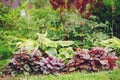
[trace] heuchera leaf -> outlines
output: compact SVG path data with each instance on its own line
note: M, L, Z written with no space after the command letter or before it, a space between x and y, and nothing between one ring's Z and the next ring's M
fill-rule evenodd
M44 57L45 56L41 57L41 52L37 50L34 50L28 51L24 49L23 50L19 50L14 56L11 60L11 61L7 66L2 72L4 73L2 74L11 75L12 75L13 72L16 72L16 74L21 73L23 74L27 72L30 74L38 74L36 73L45 74L53 74L57 72L61 72L64 66L63 62L55 57L51 56L48 55L45 59Z

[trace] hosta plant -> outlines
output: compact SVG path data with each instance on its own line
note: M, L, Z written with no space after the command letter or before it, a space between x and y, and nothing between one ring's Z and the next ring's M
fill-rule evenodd
M67 47L69 48L62 48L59 50L59 54L56 56L60 59L64 60L68 60L72 58L73 58L74 53L74 49L73 51L72 47Z
M118 56L120 56L120 39L119 39L115 37L112 38L104 40L103 39L100 43L100 45L108 48L111 48L116 51Z

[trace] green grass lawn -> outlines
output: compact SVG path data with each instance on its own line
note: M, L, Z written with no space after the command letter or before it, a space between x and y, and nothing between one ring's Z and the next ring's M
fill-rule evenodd
M42 75L44 76L40 75L31 75L33 76L25 75L20 75L16 77L8 77L7 80L120 80L120 70L116 70L112 71L108 71L104 72L103 70L103 72L91 73L85 73L75 72L68 74L58 74L57 76L51 75ZM2 78L0 80L4 80L6 79Z

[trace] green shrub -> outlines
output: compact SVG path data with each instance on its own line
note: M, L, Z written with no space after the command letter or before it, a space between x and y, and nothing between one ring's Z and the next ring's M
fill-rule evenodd
M11 57L12 55L12 51L9 50L4 48L5 49L0 49L0 59L6 59Z
M106 48L111 48L115 50L118 56L120 56L120 39L115 37L111 38L106 40L104 40L100 42L101 46L108 47Z
M2 60L10 58L12 55L12 51L5 47L4 46L1 42L0 45L0 60Z
M17 10L15 10L7 6L3 6L0 2L0 27L11 27L15 25L15 20L16 22L18 15L19 17L19 11Z
M119 32L120 30L120 26L119 28L120 24L119 22L120 20L119 16L120 18L120 9L119 11L120 7L120 3L119 0L103 0L104 3L103 4L101 7L97 8L93 11L93 15L97 15L95 16L99 17L98 23L99 22L103 22L104 24L107 20L109 23L110 28L109 28L107 33L111 34L112 32L111 28L113 28L113 35L119 37L120 38ZM112 13L112 8L114 11L113 15ZM113 5L113 9L112 7Z

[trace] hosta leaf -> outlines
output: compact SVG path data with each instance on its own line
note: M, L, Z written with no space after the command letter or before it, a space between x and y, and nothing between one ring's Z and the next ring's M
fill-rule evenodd
M58 56L57 54L58 58L65 60L66 58L64 57L67 57L63 54L59 54Z
M59 56L59 58L64 60L65 59L72 58L74 54L74 52L72 48L70 47L66 48L61 48L59 51L58 58Z
M101 42L100 44L107 47L114 48L120 48L120 39L119 39L115 37L108 39Z
M54 41L52 41L49 39L45 38L41 43L45 44L47 46L51 47L55 47L56 49L57 45Z
M56 43L61 46L64 47L65 46L69 46L75 43L73 42L75 41L57 41Z
M49 54L55 56L57 54L57 50L55 48L51 48L45 51L48 55Z
M38 42L42 43L41 42L47 37L47 31L45 34L41 34L37 33L38 37Z
M47 47L52 47L57 48L57 46L55 42L51 42L45 45L49 46Z
M29 39L24 42L18 42L17 44L18 48L20 48L24 46L26 50L28 50L37 49L38 47L38 43L36 41Z
M58 55L59 58L65 60L63 59L68 59L73 57L73 54L69 53L65 51L66 52L62 52L59 54Z

